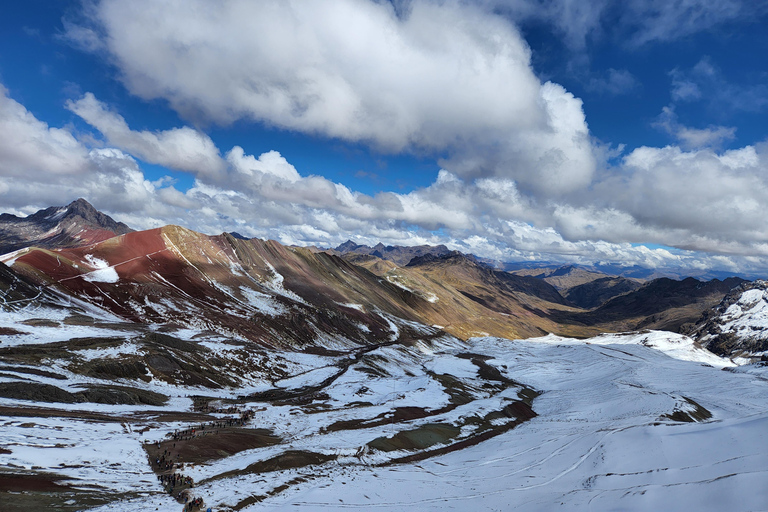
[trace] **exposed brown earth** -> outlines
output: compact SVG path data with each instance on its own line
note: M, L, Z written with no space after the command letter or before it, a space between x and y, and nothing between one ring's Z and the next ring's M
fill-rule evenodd
M178 439L171 439L161 442L158 446L154 444L146 444L145 448L151 461L154 460L166 449L172 454L172 458L181 462L198 464L224 458L246 450L279 444L281 439L275 436L268 429L247 428L231 426L223 426L219 428L214 427L202 430L197 430L195 434Z

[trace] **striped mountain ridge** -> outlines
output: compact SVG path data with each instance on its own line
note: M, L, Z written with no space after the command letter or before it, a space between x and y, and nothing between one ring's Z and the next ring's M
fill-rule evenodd
M18 251L10 261L14 272L57 293L78 298L130 322L200 328L231 335L238 335L267 346L306 347L321 339L326 345L379 343L402 331L409 323L465 338L488 334L509 337L527 337L548 332L560 332L558 325L547 317L551 309L572 309L553 287L535 278L523 278L491 270L461 256L429 262L383 276L331 254L283 245L275 241L238 238L229 234L210 236L175 225L124 234L88 246L53 249L34 247Z

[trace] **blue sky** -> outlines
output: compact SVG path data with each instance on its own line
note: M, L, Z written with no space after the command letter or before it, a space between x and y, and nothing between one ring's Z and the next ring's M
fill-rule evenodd
M570 0L380 1L365 0L258 2L43 1L35 0L4 5L0 23L0 207L17 215L84 197L98 208L139 229L175 223L212 234L231 230L288 243L333 246L351 237L360 243L444 243L457 249L507 261L609 262L664 268L714 269L758 273L768 268L768 235L761 206L768 201L768 60L768 2L681 0L674 2L648 0L579 2Z

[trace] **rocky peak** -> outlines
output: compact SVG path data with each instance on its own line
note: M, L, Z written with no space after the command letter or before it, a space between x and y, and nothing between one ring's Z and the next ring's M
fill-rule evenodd
M428 253L412 258L406 266L412 267L439 262L450 262L454 264L459 263L465 263L475 265L476 263L473 258L458 251L449 251L446 253L439 254L433 253Z
M728 357L758 358L768 356L768 282L761 280L750 282L743 282L729 292L718 305L705 312L697 323L687 332L706 348L719 355Z
M26 217L19 217L8 214L0 215L0 254L31 246L39 246L47 248L75 247L89 244L133 231L130 227L97 210L85 199L81 198L65 206L46 208Z
M335 250L342 253L353 251L358 248L363 247L363 246L357 244L350 240L347 240L347 241L339 245Z

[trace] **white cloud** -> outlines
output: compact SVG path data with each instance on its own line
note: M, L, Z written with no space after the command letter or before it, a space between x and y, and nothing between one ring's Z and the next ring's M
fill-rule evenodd
M580 101L556 84L540 83L530 66L530 50L515 27L504 18L462 2L414 2L399 16L390 3L364 0L338 0L330 7L324 3L296 0L292 2L230 0L214 3L196 0L180 3L102 1L89 12L97 33L104 32L103 42L130 92L146 99L166 99L184 118L225 123L247 118L290 130L370 144L381 151L426 153L442 157L445 168L464 177L489 176L512 178L536 193L561 194L588 181L595 164Z
M78 174L6 176L0 187L4 203L24 207L60 204L85 195L95 206L141 230L173 222L212 234L226 230L293 243L334 246L352 236L361 242L402 244L447 243L449 247L507 261L530 259L588 263L599 261L662 267L714 267L746 270L763 267L760 257L768 255L768 237L761 205L768 203L768 159L763 146L748 147L719 154L711 150L684 151L678 148L639 148L624 157L621 172L604 175L592 183L593 195L582 205L555 202L541 203L521 191L513 179L496 177L464 179L443 169L431 186L406 194L384 193L369 197L318 176L302 177L291 164L274 150L254 158L236 147L227 154L230 165L218 181L201 174L192 189L183 193L161 182L149 182L132 156L113 148L92 149L87 155L86 172ZM706 252L671 251L632 245L638 241L659 243ZM39 121L30 115L29 124L39 127ZM251 184L243 187L245 174Z
M127 151L149 163L157 164L176 169L214 177L221 173L226 165L220 155L217 147L207 135L191 128L185 127L155 132L130 130L124 118L118 114L109 110L106 105L99 101L89 92L77 101L67 101L66 107L97 129L105 136L109 145L115 146Z
M662 112L657 118L653 125L673 136L681 145L684 149L715 148L720 148L724 143L735 139L736 127L717 126L711 125L704 129L693 128L684 126L678 122L678 118L673 107L663 107Z
M0 177L21 176L75 174L82 173L88 170L89 164L87 151L67 130L51 127L39 120L22 105L11 98L6 88L0 83Z
M485 3L490 7L503 12L508 16L519 22L524 22L530 20L544 21L551 24L556 32L560 33L566 45L573 50L582 51L587 45L589 37L594 37L602 32L601 19L605 10L611 3L607 0L594 0L588 2L577 0L486 0Z
M591 140L581 101L556 83L541 83L531 68L529 49L509 20L467 3L416 1L396 12L390 4L356 0L340 0L332 5L300 1L153 2L105 0L92 4L90 33L75 30L69 35L93 51L104 52L117 67L127 88L142 99L164 99L186 119L226 124L240 119L325 137L366 143L382 151L425 153L438 158L443 168L432 185L406 193L363 194L324 177L302 174L276 150L251 156L238 146L222 152L204 132L187 126L159 131L132 131L124 118L88 93L66 106L103 134L107 146L90 150L86 139L76 140L68 131L47 126L6 95L0 105L0 123L10 142L0 139L0 194L10 206L58 204L81 196L139 229L175 222L210 234L233 229L245 235L275 238L284 242L335 245L352 236L371 243L439 243L501 259L555 259L574 262L609 261L655 265L743 265L754 268L768 252L768 234L760 207L768 202L768 154L761 144L721 153L716 146L734 137L733 128L714 126L696 129L680 125L671 109L658 122L681 146L635 149L613 168L604 163L610 151ZM608 3L546 2L564 20L574 20L574 45L600 28L600 14ZM134 158L194 173L195 185L184 193L165 180L148 181ZM673 79L678 101L695 99L694 84L703 95L708 71L704 64ZM630 72L613 70L594 86L611 93L633 86ZM653 243L702 251L708 254L643 247L636 243ZM521 10L539 2L521 2Z
M675 68L670 74L672 78L672 100L679 102L694 102L701 101L720 112L725 111L761 112L768 107L768 87L761 81L754 83L733 81L714 64L709 57L704 57L690 69Z
M90 27L78 24L65 17L62 20L64 31L60 38L83 50L91 52L99 51L104 49L102 37L97 31Z
M301 177L293 165L289 163L276 151L271 151L263 154L257 159L251 155L245 155L243 149L238 146L234 146L226 155L227 162L241 175L246 179L256 181L260 183L260 177L266 174L273 176L292 183L299 181Z
M702 93L698 85L692 80L680 73L679 69L676 69L671 72L672 82L671 96L674 101L694 101L698 100L702 97Z
M681 248L727 254L766 255L765 244L768 240L768 230L765 225L763 206L768 200L768 148L763 144L719 153L708 148L686 151L674 146L659 148L642 147L634 150L624 158L621 172L611 175L595 186L596 204L603 203L603 207L596 206L575 208L566 215L572 225L561 231L577 239L598 237L610 241L651 241ZM587 231L589 226L596 227L591 237Z
M619 2L604 0L585 1L581 0L482 0L486 6L499 10L518 22L525 22L530 20L541 21L551 24L555 32L561 35L566 46L577 53L583 51L590 41L610 37L620 44L637 47L656 42L677 40L736 20L753 21L768 12L768 3L762 0L756 2L748 0L626 0Z
M722 0L715 2L704 0L634 0L628 4L621 21L633 30L632 43L637 46L654 41L666 41L678 39L703 31L735 19L748 19L754 12L756 7L753 3L741 0ZM759 7L764 10L765 6Z

